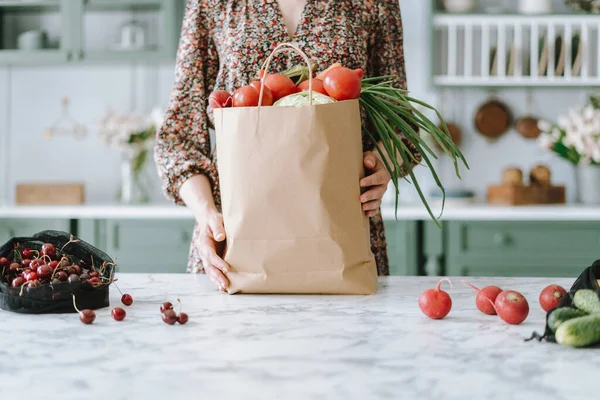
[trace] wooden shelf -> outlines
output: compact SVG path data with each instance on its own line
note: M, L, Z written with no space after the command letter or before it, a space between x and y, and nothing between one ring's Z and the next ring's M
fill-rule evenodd
M567 15L469 14L434 14L432 19L433 27L433 83L437 86L469 87L522 86L557 87L584 87L600 85L600 17L592 15L571 14Z

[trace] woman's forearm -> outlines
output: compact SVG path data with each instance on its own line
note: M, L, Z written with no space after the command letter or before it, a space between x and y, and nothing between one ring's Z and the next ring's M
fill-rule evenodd
M207 177L203 175L195 175L187 180L181 185L179 193L181 198L189 209L190 208L196 217L204 215L207 210L215 208L215 205L210 183Z

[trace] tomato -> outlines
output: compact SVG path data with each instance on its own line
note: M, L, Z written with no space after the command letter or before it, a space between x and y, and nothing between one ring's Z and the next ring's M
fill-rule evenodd
M222 108L231 107L232 103L232 98L230 94L226 91L222 90L218 90L211 93L209 97L209 104L212 109L218 108Z
M332 70L336 68L341 67L341 64L336 62L330 66L325 70L316 75L316 78L321 80L323 81L328 73Z
M282 74L268 74L264 79L266 86L271 90L273 97L273 101L277 101L277 100L290 94L297 93L297 88L293 81L288 77Z
M234 92L233 97L233 107L249 107L258 106L259 94L254 87L247 85L241 87Z
M269 106L273 105L273 96L271 90L265 85L263 92L262 106ZM252 86L257 92L260 98L261 82L258 80L256 80L252 82L250 86Z
M331 70L326 76L324 80L324 87L329 96L339 101L355 99L359 98L361 91L361 80L357 72L345 67L339 67Z
M325 89L324 88L323 81L322 81L318 79L313 79L312 84L312 89L314 92L318 92L324 94L324 95L328 95ZM309 90L309 81L307 80L305 81L304 81L298 85L298 92L307 91Z

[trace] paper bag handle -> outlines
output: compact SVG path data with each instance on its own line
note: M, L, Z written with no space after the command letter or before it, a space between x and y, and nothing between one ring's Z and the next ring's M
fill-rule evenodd
M267 59L264 66L264 73L261 79L261 87L259 95L258 106L260 108L262 104L263 95L264 87L265 86L264 81L268 73L268 70L273 57L278 54L287 50L292 50L302 57L308 66L309 72L309 105L313 106L312 105L312 77L313 73L311 65L310 60L306 54L302 50L296 46L290 43L282 43L275 48Z

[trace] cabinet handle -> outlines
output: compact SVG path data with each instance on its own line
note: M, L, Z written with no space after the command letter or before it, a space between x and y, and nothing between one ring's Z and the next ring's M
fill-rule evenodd
M508 238L507 235L497 232L499 233L495 233L493 239L495 245L499 246L504 245L508 242Z
M114 248L116 251L119 247L119 227L120 226L116 225L113 228L113 242Z
M183 242L185 243L189 243L191 239L189 233L186 231L182 231L181 237Z

